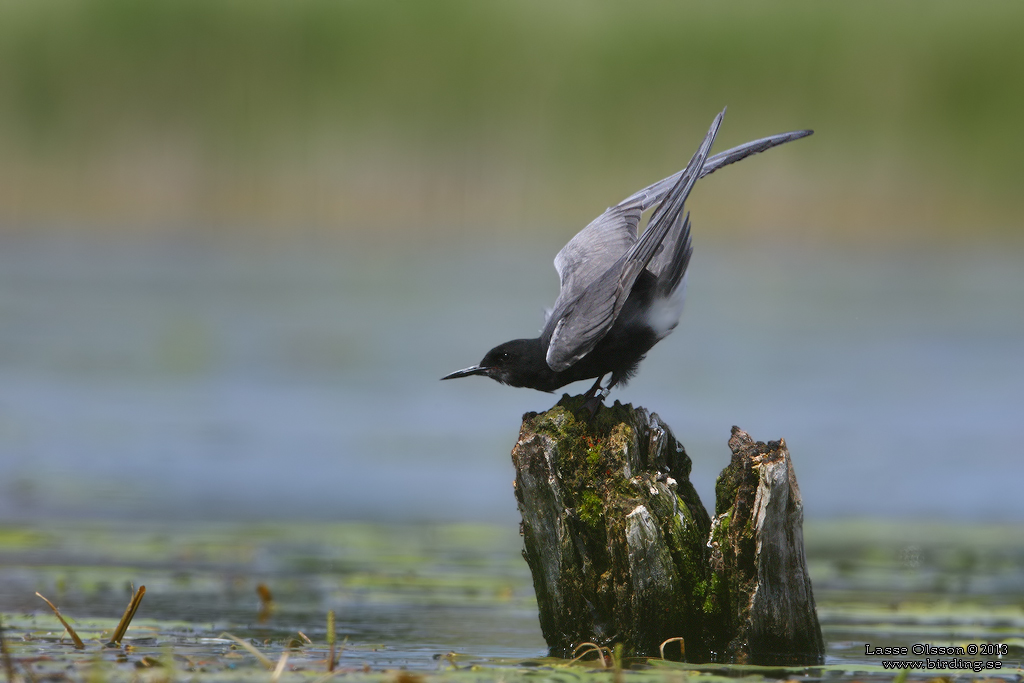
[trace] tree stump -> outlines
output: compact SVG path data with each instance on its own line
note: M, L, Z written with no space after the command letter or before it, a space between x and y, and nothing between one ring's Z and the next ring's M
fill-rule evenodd
M593 418L583 407L583 398L565 396L549 412L525 414L519 440L511 453L517 472L515 487L522 523L526 558L533 576L542 632L553 656L568 657L580 643L623 644L626 654L656 657L664 640L683 637L687 662L730 661L754 663L819 663L824 651L804 561L799 494L785 444L756 444L734 427L734 460L719 479L719 508L713 523L689 480L691 460L659 416L627 404L601 408ZM681 651L673 646L666 655Z
M785 441L756 442L745 432L734 426L729 443L733 460L721 473L716 484L716 515L713 521L710 540L712 565L719 580L725 631L730 638L724 652L726 661L773 665L817 664L823 660L824 647L805 559L802 531L803 508L795 473Z

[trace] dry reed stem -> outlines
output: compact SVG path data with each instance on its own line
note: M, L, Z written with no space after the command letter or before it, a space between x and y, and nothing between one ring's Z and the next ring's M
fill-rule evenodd
M680 648L681 656L685 659L685 645L684 638L680 637L673 637L675 638L670 638L661 643L660 648L659 646L661 659L665 660L665 646L669 643L677 641L680 643Z
M128 629L130 624L136 613L146 590L144 585L133 593L132 597L111 639L108 644L120 645L122 640Z
M327 614L327 631L326 636L330 646L327 664L327 672L331 673L335 670L336 656L336 641L335 614L334 610L329 610Z
M38 592L35 594L47 603L70 636L76 649L84 649L85 647L84 643L75 631L63 617L56 606L45 597Z
M586 642L580 644L573 650L574 658L569 661L570 664L581 660L587 654L593 651L597 652L602 669L607 669L607 663L605 659L605 651L609 655L607 656L612 657L612 653L609 648L600 646L592 642ZM576 655L577 651L581 654ZM579 652L582 648L583 652Z
M260 600L260 609L258 615L258 619L259 623L266 623L276 610L276 606L271 592L268 586L263 583L259 583L256 587L257 594Z
M273 671L271 678L271 683L277 683L287 664L289 654L285 650L281 655Z
M242 647L247 651L255 656L266 669L271 671L275 669L276 665L260 651L249 643L231 634L225 632L219 637L225 637L230 639Z

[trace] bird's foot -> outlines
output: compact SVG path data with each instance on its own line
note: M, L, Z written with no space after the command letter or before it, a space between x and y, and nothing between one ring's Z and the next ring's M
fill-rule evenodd
M592 420L599 408L603 406L603 400L610 394L610 388L605 388L597 391L584 402L583 406L589 413ZM589 394L592 392L586 392Z

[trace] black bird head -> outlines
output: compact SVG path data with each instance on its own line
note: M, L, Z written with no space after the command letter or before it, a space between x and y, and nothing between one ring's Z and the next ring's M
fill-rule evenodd
M517 387L535 387L538 383L548 379L554 374L546 362L539 338L513 340L499 345L490 350L479 364L452 373L440 379L444 380L477 375L483 375L504 384Z

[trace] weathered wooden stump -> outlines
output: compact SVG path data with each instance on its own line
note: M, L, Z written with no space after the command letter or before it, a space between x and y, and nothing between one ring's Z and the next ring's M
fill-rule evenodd
M724 614L725 635L731 636L723 652L726 661L778 665L818 664L823 660L824 647L805 559L802 531L803 511L799 489L790 456L784 440L766 443L756 442L745 432L734 426L729 443L733 460L721 473L716 484L716 515L713 520L710 540L712 566L719 580L721 607Z
M517 472L516 493L522 515L526 558L533 574L543 634L554 656L567 656L580 642L623 643L629 652L657 652L661 641L683 635L690 651L705 652L704 603L711 595L708 537L711 521L689 481L691 461L663 422L643 410L617 404L600 410L591 422L579 397L566 397L548 413L524 415L522 431L512 454Z
M730 445L743 446L719 479L719 509L713 523L689 480L691 460L658 415L617 403L600 409L592 419L584 409L582 397L566 397L544 414L527 413L512 456L517 471L516 494L523 521L524 554L533 574L542 631L553 656L568 656L579 643L622 644L628 654L655 657L665 639L683 637L688 662L731 661L768 664L821 662L823 646L804 564L799 493L785 446L756 444L736 428Z

